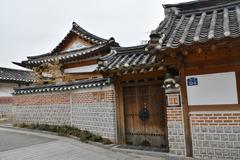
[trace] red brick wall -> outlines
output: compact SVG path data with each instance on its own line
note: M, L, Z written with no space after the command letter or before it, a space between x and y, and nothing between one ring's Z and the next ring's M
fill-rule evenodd
M87 103L104 102L114 102L114 98L113 93L114 95L113 91L103 91L101 92L94 92L78 93L74 93L72 96L72 103Z
M70 93L54 93L50 94L39 94L25 95L15 96L14 99L14 104L17 106L38 105L42 105L61 104L70 104ZM71 93L72 95L72 103L86 103L105 102L114 102L114 91L112 90L108 90L110 91L103 91L79 93ZM7 98L6 100L3 101L7 101ZM1 104L1 100L0 102Z
M167 107L167 121L182 121L183 120L182 117L182 108L180 107Z
M69 104L70 102L70 94L68 93L56 93L52 94L42 94L24 95L16 96L14 99L14 103L16 106L21 105L21 106L32 105L43 105L60 104Z
M192 125L199 125L216 126L224 126L228 125L239 126L240 124L240 113L236 113L232 112L233 113L197 113L191 114L191 119Z
M12 104L13 102L13 97L0 97L0 104Z

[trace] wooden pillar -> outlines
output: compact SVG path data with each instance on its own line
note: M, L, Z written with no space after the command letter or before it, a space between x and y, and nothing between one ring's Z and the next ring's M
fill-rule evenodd
M187 155L185 156L192 157L193 153L192 148L191 128L190 123L189 110L187 96L186 83L185 76L186 78L185 68L184 64L183 64L180 69L180 78L181 92L182 100L183 118L184 128L185 138L186 154Z
M120 83L120 82L117 77L115 80L115 89L116 111L117 130L117 143L120 144L124 144L126 143L125 138L125 126L124 113L123 98L122 93L122 89Z

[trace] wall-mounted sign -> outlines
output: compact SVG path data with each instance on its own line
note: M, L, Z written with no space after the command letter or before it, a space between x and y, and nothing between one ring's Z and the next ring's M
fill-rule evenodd
M197 86L198 84L198 78L194 77L191 77L187 79L187 85L190 86Z
M225 72L221 73L215 73L211 74L195 75L187 76L186 79L187 87L187 91L188 105L208 105L229 104L238 104L238 99L237 88L236 77L235 72Z
M167 94L167 105L170 106L180 106L180 95L178 94Z

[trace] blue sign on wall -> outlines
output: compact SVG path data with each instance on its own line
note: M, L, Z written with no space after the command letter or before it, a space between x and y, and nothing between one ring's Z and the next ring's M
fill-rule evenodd
M187 85L190 86L194 86L198 85L198 79L194 77L190 77L192 78L188 78L187 81Z

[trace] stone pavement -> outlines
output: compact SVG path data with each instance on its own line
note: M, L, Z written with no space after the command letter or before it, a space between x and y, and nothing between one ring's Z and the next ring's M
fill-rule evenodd
M19 130L3 128L0 128L0 160L165 160L162 158L158 158L150 156L146 156L132 153L122 153L115 151L84 143L82 143L76 140L64 137L40 133Z

